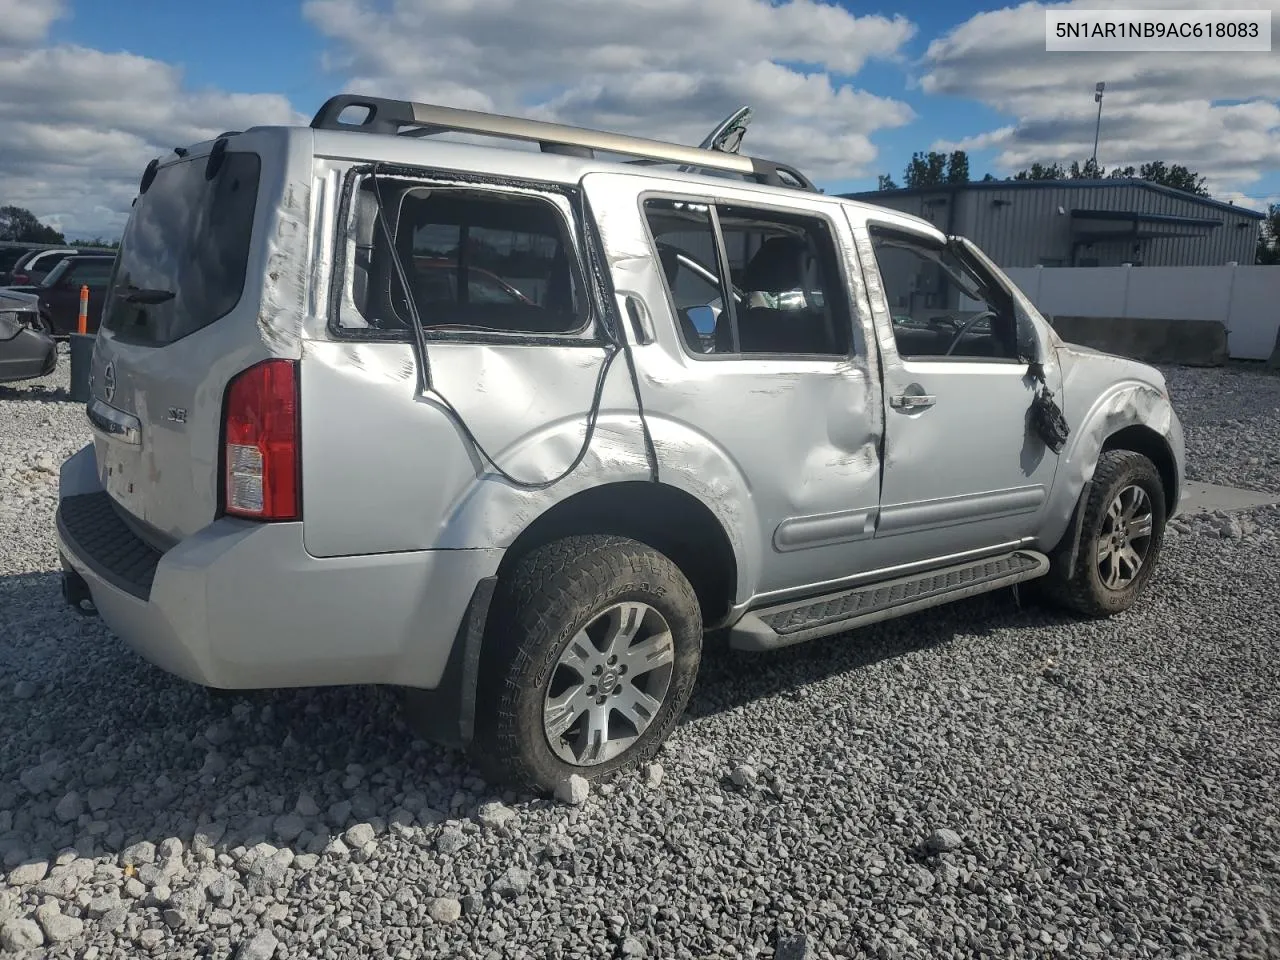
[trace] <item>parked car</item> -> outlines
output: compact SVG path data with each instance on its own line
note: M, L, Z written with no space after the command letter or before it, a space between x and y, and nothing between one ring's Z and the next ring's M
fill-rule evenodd
M66 257L80 252L72 248L39 248L31 251L15 263L8 276L6 285L12 286L37 285Z
M32 246L13 243L5 243L0 246L0 286L9 282L14 266L38 248Z
M1131 608L1151 580L1184 480L1184 436L1161 374L1147 365L1065 344L1012 282L975 246L910 215L820 193L798 170L758 158L418 103L345 96L330 99L308 128L254 128L153 161L143 174L93 353L88 417L95 438L62 465L56 535L67 602L91 606L136 651L169 672L218 689L374 683L403 687L409 715L427 736L468 746L487 778L547 787L574 773L596 778L655 753L688 703L706 630L722 631L734 651L767 651L1014 584L1035 582L1062 607L1095 618ZM429 296L413 276L417 256L536 289L535 298L471 296L468 281ZM542 153L435 140L441 130L540 142ZM924 289L953 323L895 325Z
M115 256L98 254L72 254L64 257L39 284L13 286L8 289L37 295L39 302L41 328L53 336L64 336L77 331L82 286L88 286L89 296L86 332L92 333L97 330L104 302L104 297L114 265Z
M0 381L5 383L47 376L57 367L57 351L55 341L40 329L37 298L29 294L0 290Z

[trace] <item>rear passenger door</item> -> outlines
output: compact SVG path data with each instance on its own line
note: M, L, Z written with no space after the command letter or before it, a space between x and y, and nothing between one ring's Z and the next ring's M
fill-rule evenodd
M740 595L760 597L798 591L853 572L868 564L878 505L880 417L878 389L866 348L865 310L856 300L841 250L850 249L848 228L837 205L818 197L782 206L776 198L731 187L708 194L676 180L667 185L652 177L593 173L583 181L597 219L622 310L631 316L641 400L659 458L660 479L692 485L694 494L736 517L742 553L756 568L739 571Z

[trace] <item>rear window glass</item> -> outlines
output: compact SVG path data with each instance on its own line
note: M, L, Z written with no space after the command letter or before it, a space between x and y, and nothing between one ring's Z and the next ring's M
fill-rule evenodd
M91 287L102 287L106 285L110 278L113 269L114 261L110 259L73 261L68 265L65 272L70 278L73 283L87 285Z
M555 205L541 197L462 189L404 188L403 184L381 182L382 194L421 323L425 329L559 334L579 331L585 326L589 313L565 219ZM385 236L366 210L362 218L372 241L369 257L356 257L353 296L363 320L372 328L406 330L411 314ZM376 202L371 191L365 190L361 205Z
M123 340L160 346L178 340L220 319L237 305L243 290L261 167L260 157L256 153L228 152L213 181L205 179L206 159L202 157L161 167L148 190L138 198L117 255L118 269L102 325Z

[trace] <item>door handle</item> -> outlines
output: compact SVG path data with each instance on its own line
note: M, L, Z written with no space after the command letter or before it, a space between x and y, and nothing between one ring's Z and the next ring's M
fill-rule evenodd
M631 326L637 345L647 345L654 342L655 336L652 322L645 303L636 294L618 290L617 294Z
M936 402L936 396L919 394L905 394L890 397L891 408L903 410L914 410L931 408Z

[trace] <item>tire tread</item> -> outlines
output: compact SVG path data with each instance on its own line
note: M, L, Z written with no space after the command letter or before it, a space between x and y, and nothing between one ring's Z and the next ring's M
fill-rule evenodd
M548 649L566 612L590 611L607 604L617 592L615 584L630 581L655 585L672 594L675 601L696 618L700 636L701 624L698 600L690 583L669 558L634 540L612 535L585 535L565 538L539 547L523 557L495 593L493 616L485 645L473 759L488 781L513 781L529 787L548 787L547 776L533 767L524 739L531 732L522 728L518 705L528 676L555 651ZM668 706L646 731L642 742L623 756L577 772L590 777L634 765L654 755L683 711L689 691L676 689L669 695Z
M1157 525L1153 528L1153 542L1134 597L1147 583L1158 560L1163 538L1163 527L1166 520L1162 485L1155 465L1144 455L1131 450L1113 449L1104 452L1100 457L1094 474L1093 483L1087 503L1083 504L1084 516L1081 525L1081 541L1074 566L1066 570L1067 549L1053 558L1050 574L1042 580L1045 597L1055 604L1074 613L1093 618L1103 618L1127 609L1133 599L1118 606L1106 603L1095 588L1091 574L1092 552L1085 549L1086 543L1115 494L1115 488L1127 477L1152 480L1159 497L1153 497L1153 513L1158 505Z

